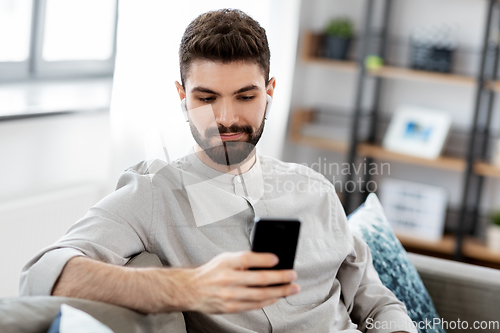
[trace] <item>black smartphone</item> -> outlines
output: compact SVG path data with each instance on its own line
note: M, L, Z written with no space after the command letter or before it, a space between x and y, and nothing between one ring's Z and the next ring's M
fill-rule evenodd
M270 268L251 268L251 270L270 270L293 269L300 229L301 222L296 219L274 218L260 218L256 217L255 222L252 243L252 251L257 252L264 252L273 253L277 255L279 259L279 263L275 266Z

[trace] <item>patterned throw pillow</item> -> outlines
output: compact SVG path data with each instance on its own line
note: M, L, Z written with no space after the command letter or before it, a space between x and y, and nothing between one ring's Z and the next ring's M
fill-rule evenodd
M53 321L47 333L86 333L90 332L95 333L113 333L113 331L107 326L103 324L85 312L81 310L72 307L66 304L62 304L59 313Z
M393 232L391 227L384 214L383 209L376 195L372 193L368 197L365 203L349 216L349 228L353 234L363 239L368 245L371 251L374 266L383 284L393 292L399 300L405 304L410 318L415 323L420 333L446 333L439 325L425 325L425 323L433 323L434 318L440 318L436 311L432 301L417 271L408 257L405 250Z

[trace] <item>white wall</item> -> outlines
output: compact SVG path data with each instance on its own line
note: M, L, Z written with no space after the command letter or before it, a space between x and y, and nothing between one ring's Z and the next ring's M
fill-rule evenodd
M105 111L62 115L28 119L0 122L0 199L4 201L31 194L43 192L89 182L105 182L108 176L109 168L109 113Z
M105 111L73 114L0 122L0 253L5 254L0 260L2 271L0 275L0 297L16 296L19 276L22 267L36 252L60 238L72 224L85 214L86 210L105 194L105 186L108 181L110 163L109 112ZM93 192L74 190L89 183ZM59 199L51 200L54 192L63 193L58 204ZM68 206L64 201L73 197L73 205ZM26 204L25 208L18 206L21 201ZM80 192L85 194L78 198Z

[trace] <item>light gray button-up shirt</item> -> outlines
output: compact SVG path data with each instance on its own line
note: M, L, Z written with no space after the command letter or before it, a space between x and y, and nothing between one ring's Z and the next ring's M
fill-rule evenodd
M40 251L23 269L20 288L21 295L49 295L64 266L71 257L83 255L112 264L124 265L132 255L145 251L158 255L164 266L181 267L202 265L224 251L250 251L254 216L299 218L302 223L295 264L301 293L283 298L276 303L263 309L234 314L212 315L193 312L184 313L187 329L191 332L348 332L366 331L367 323L397 323L389 329L373 329L368 332L417 331L408 326L409 319L404 305L381 283L373 266L369 249L364 242L350 234L345 214L333 187L322 175L302 165L286 163L268 157L257 157L256 162L250 170L238 176L219 172L207 166L193 153L169 164L159 161L143 162L125 171L119 179L116 191L101 200L55 244Z

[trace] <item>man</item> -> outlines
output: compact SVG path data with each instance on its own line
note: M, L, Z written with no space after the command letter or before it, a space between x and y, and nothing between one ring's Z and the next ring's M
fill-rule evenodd
M140 163L124 172L118 181L117 190L99 202L55 244L41 251L26 266L21 275L21 293L25 295L56 295L90 299L119 305L147 313L183 311L188 332L328 332L366 330L367 320L399 324L398 328L412 332L404 306L380 281L373 267L368 247L349 233L344 212L332 185L321 175L306 167L257 156L255 148L263 131L276 83L275 78L269 78L270 53L264 28L241 11L224 9L199 15L186 29L180 47L181 83L175 83L196 144L192 153L172 163ZM273 267L278 261L273 254L260 254L249 251L254 216L293 217L303 221L294 270L272 271L247 269L254 267ZM134 269L122 266L133 256L144 251L156 254L167 268Z

